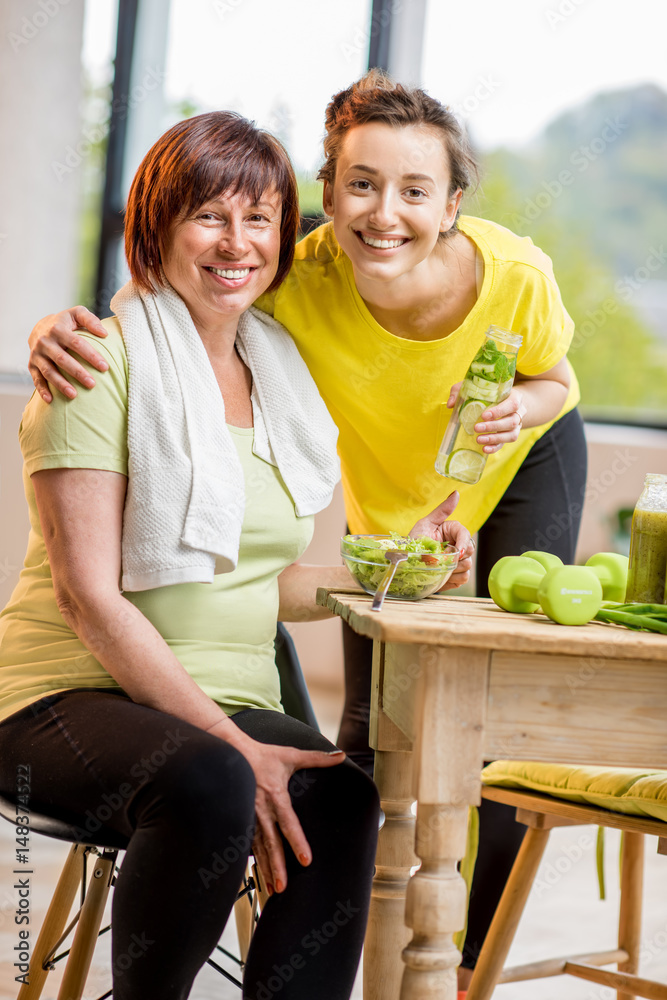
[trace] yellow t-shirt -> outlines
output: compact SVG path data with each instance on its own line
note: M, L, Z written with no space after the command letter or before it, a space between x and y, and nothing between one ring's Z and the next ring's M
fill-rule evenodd
M553 422L520 431L519 439L489 457L480 483L471 486L442 478L434 469L435 458L452 411L446 405L450 387L463 378L491 323L524 336L518 359L518 371L535 376L554 366L567 352L574 326L562 303L549 258L532 243L491 222L463 216L458 226L475 244L484 263L483 281L476 303L461 325L444 339L422 342L394 336L376 322L356 289L351 262L337 243L331 222L320 227L299 242L292 270L280 289L256 302L289 329L340 431L338 443L348 524L352 532L408 531L416 521L428 513L456 487L462 496L454 516L474 532L487 520L534 443ZM570 367L571 385L561 416L575 406L580 396L575 374Z
M212 584L191 583L123 594L151 621L190 675L229 715L247 706L282 711L274 647L278 606L278 574L302 554L312 535L314 518L296 516L294 505L278 469L253 454L253 429L230 427L247 482L253 482L247 494L237 569L230 573L216 575ZM30 513L30 533L24 567L8 605L0 615L0 721L39 698L68 688L120 687L61 617L56 604L52 577L30 476L36 471L52 468L91 468L127 474L127 360L118 322L113 319L104 321L109 335L103 341L83 333L110 364L107 373L93 372L97 383L94 390L81 390L73 401L57 393L48 407L35 392L25 409L19 435L24 458L24 485Z

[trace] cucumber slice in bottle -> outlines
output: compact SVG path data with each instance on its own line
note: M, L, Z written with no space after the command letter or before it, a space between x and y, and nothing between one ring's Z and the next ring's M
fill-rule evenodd
M466 378L461 387L460 393L464 398L468 398L486 400L490 402L496 402L498 388L496 383L490 382L473 375L473 379Z
M470 380L474 386L485 391L490 390L495 393L497 390L497 383L478 375L472 375Z
M497 402L504 400L510 393L513 387L513 376L506 381L498 384L497 397Z
M470 371L472 374L485 375L488 377L493 376L495 369L495 363L486 363L479 361L473 361L470 366Z

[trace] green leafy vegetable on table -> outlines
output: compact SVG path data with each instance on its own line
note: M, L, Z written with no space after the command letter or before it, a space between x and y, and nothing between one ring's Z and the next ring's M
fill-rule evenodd
M632 629L639 630L653 631L667 634L667 605L633 603L629 604L618 604L611 602L605 602L596 616L596 620L620 624Z

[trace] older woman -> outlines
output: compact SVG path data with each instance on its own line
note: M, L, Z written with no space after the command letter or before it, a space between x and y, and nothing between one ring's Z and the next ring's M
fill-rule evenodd
M25 410L20 433L31 522L28 554L18 586L0 618L0 787L11 791L18 763L31 764L33 808L57 815L94 834L101 822L130 839L113 903L114 1000L184 999L227 922L251 845L271 893L248 954L243 996L257 1000L271 993L278 977L282 997L312 999L327 982L327 1000L348 998L363 941L378 822L378 801L371 779L319 734L282 713L273 644L277 620L322 616L314 602L315 582L349 583L345 568L302 567L296 562L312 534L312 514L326 505L338 476L335 427L289 335L273 320L248 308L258 295L278 286L292 264L298 215L295 177L279 142L235 114L211 113L175 125L149 151L132 185L126 217L126 250L133 280L114 297L103 348L108 369L95 391L46 406L36 393ZM447 518L451 500L418 527L465 546L468 533ZM138 938L146 947L128 964ZM319 933L334 920L336 935ZM279 976L289 959L289 980Z

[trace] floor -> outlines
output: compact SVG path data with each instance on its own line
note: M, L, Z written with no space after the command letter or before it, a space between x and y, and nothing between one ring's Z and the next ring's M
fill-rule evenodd
M614 830L607 833L605 864L608 900L600 901L598 897L595 857L595 827L573 827L554 831L533 890L510 959L513 964L531 961L536 958L613 947L618 893L618 836ZM645 877L645 907L641 972L667 983L667 857L657 856L655 839L648 838ZM17 995L13 951L18 942L18 928L13 921L17 900L11 873L15 847L13 829L2 821L0 831L0 1000L13 1000ZM497 989L494 1000L613 1000L617 995L609 989L572 979L557 978L502 986ZM35 835L31 838L33 941L67 849L66 845ZM239 1000L239 991L206 966L197 978L190 1000ZM90 1000L103 994L110 987L108 935L99 944L85 997ZM339 694L312 690L315 708L325 734L334 737L340 706ZM54 971L47 983L42 1000L56 1000L59 973ZM221 942L233 952L235 948L235 930L229 925ZM361 973L353 991L353 1000L362 999ZM326 1000L325 988L317 1000Z

